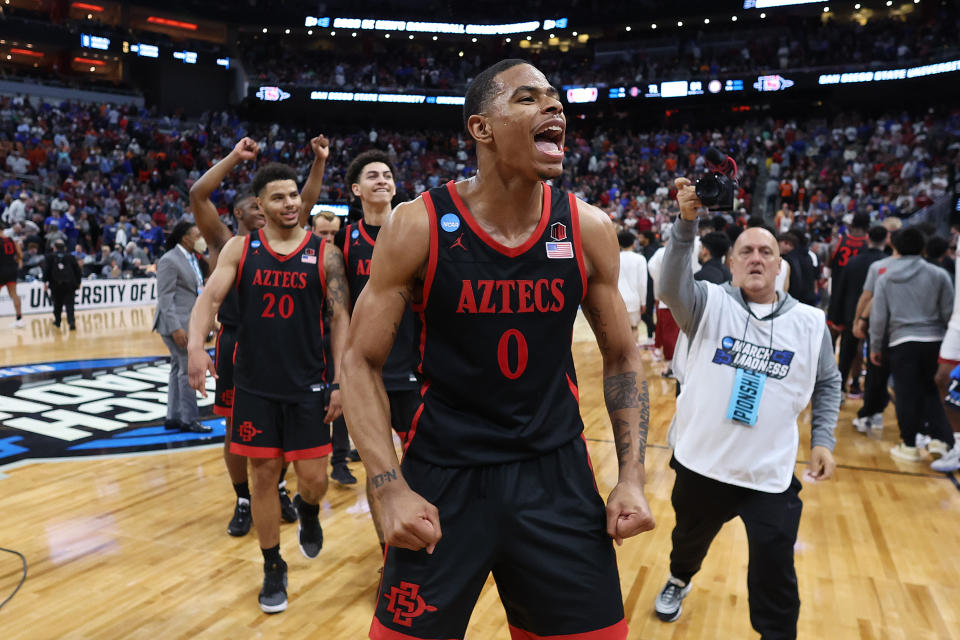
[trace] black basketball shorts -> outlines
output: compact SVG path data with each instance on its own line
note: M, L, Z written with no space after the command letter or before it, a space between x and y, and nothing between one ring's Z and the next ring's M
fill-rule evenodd
M432 554L388 547L370 638L377 640L463 639L474 605L489 574L493 572L513 640L625 640L627 632L614 547L606 532L605 505L597 491L583 438L578 438L555 451L529 461L463 468L439 467L406 456L401 467L409 486L438 508L443 536Z
M332 450L329 425L323 422L327 402L325 393L315 393L293 403L262 397L236 387L234 395L233 420L230 447L231 453L254 458L283 458L287 461L319 458L329 455Z
M16 285L18 272L15 264L8 267L0 267L0 287L6 286L8 283L12 282Z
M236 327L225 325L221 325L216 338L215 366L218 377L216 382L215 399L213 411L217 415L225 417L231 417L233 413L234 395L234 363L238 332Z
M402 440L405 440L411 426L414 417L422 402L422 398L420 394L417 390L400 390L396 391L387 391L390 411L390 418L392 427L400 436Z

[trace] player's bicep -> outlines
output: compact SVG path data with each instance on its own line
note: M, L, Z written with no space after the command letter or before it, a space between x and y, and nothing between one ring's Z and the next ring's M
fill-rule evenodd
M331 315L340 312L349 313L350 294L347 280L343 255L339 249L332 245L326 245L324 252L324 265L327 306Z
M216 208L210 200L191 197L191 206L198 229L212 250L221 251L228 241L232 238L232 234L225 224L221 221Z

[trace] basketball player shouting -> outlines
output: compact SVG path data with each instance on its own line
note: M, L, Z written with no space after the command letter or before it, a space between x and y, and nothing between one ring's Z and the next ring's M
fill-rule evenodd
M347 168L346 179L353 193L361 202L363 219L346 227L344 234L338 235L346 264L346 272L352 301L354 305L369 279L371 259L381 226L391 212L391 203L396 191L393 167L386 153L374 150L359 154ZM408 305L401 316L392 348L383 366L383 381L388 401L390 423L401 439L405 439L415 413L421 402L414 370L418 362L417 343L418 334L417 319ZM382 547L385 542L379 516L379 504L373 491L372 481L368 475L367 492L373 522Z
M268 164L256 173L252 187L268 221L263 228L226 242L216 268L194 308L190 323L190 378L192 386L205 394L204 373L215 370L203 346L203 333L231 288L236 288L239 301L239 330L235 374L234 425L231 436L231 452L249 457L254 479L251 503L253 520L265 561L265 576L259 600L262 611L276 613L286 609L286 565L279 552L280 503L274 486L284 461L293 461L298 478L298 493L294 501L299 516L299 546L306 558L316 558L324 541L318 517L320 500L327 489L327 457L330 452L330 434L325 425L340 414L340 393L335 380L329 386L323 344L322 316L329 315L333 361L340 360L349 321L348 296L340 251L300 226L301 200L293 170L281 164Z
M223 456L226 467L237 497L234 514L228 525L228 535L245 536L251 527L250 502L246 457L230 452L234 387L233 381L234 357L238 329L239 311L236 291L231 288L219 310L218 319L221 325L216 342L216 359L217 379L214 408L214 413L225 418L226 431ZM232 236L230 229L221 221L211 196L233 169L243 162L256 159L259 149L258 144L248 136L239 141L231 152L202 175L190 189L191 208L197 225L210 250L210 264L214 266L223 247ZM329 141L322 135L310 140L315 159L302 193L301 222L304 222L320 193L326 161L329 154ZM243 236L263 226L266 221L253 193L245 193L236 197L233 206L233 213L237 221L237 234ZM286 490L285 467L281 470L278 488L282 518L288 522L296 522L297 516Z
M562 174L565 117L556 91L536 68L521 60L505 60L478 74L466 91L465 126L476 141L479 171L473 179L434 189L397 208L380 230L369 282L356 305L343 367L346 416L381 505L382 524L388 550L370 638L461 638L487 575L493 571L514 639L562 636L623 640L627 632L613 544L655 526L644 493L644 459L649 416L649 398L639 355L618 288L619 247L612 223L601 211L542 182ZM613 426L621 475L605 506L596 490L583 436L571 346L574 319L582 303L602 350L605 398ZM411 425L402 466L398 464L388 432L387 404L380 372L410 300L424 321L420 342L423 403Z

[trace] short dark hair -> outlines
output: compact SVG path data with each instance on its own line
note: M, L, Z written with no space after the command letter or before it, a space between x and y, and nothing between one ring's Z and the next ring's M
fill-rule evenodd
M945 238L939 235L935 235L928 238L925 244L924 253L927 258L933 260L938 260L945 255L949 247L949 241Z
M714 216L711 220L711 227L716 231L723 231L727 228L728 222L723 216L718 214Z
M730 249L731 243L729 238L726 233L718 231L714 231L704 235L701 239L701 243L709 252L712 259L719 259L724 257Z
M516 58L503 60L485 69L475 76L468 86L465 96L463 115L464 128L468 130L468 122L470 117L485 110L489 101L494 95L496 76L502 72L519 65L530 64L528 61Z
M866 230L870 227L871 219L869 214L865 212L859 212L854 215L850 226L853 228Z
M256 198L256 194L250 189L244 189L236 195L231 206L231 210L234 210L245 201L252 198Z
M176 224L165 242L164 247L166 251L170 251L180 243L183 238L195 224L192 222L186 220L182 220Z
M396 175L395 169L387 153L376 149L366 151L355 157L348 167L346 173L346 186L350 187L354 184L358 183L363 168L372 163L380 162L386 165L392 174Z
M791 244L795 248L801 245L800 244L798 238L792 233L787 232L779 235L776 239L780 242L785 242Z
M621 248L632 248L636 240L636 236L632 232L627 229L624 229L618 232L618 241Z
M870 243L875 244L881 244L887 239L888 231L883 225L874 225L868 230L868 235Z
M905 256L912 255L920 255L924 249L925 241L925 235L918 229L910 227L902 229L893 235L892 240L894 246L900 254Z
M259 197L268 184L275 181L290 180L296 182L297 176L293 169L286 165L279 163L269 163L258 170L253 179L251 184L251 188L254 194Z

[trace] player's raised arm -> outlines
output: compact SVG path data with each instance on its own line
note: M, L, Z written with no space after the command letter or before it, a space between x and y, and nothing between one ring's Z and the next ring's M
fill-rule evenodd
M649 393L640 355L631 330L627 313L618 289L619 247L613 225L605 214L594 207L578 201L584 250L588 273L588 292L583 304L583 310L596 336L603 360L604 396L613 429L619 468L619 482L609 496L607 504L607 532L619 544L623 539L651 529L656 525L644 494L645 476L645 454L650 417Z
M207 370L216 378L215 368L211 359L204 347L204 339L212 324L218 310L229 290L233 286L246 239L242 237L234 237L228 241L221 252L216 268L208 280L205 288L195 302L189 321L188 336L188 375L191 386L206 397L206 388L205 377Z
M226 243L233 235L229 228L220 220L217 210L211 199L212 193L218 188L233 169L242 162L255 159L259 151L258 144L248 136L239 141L231 152L202 175L190 188L190 204L198 228L210 248L211 256L214 260Z
M309 221L310 212L317 201L321 192L326 162L329 155L329 141L324 135L319 135L311 139L310 144L314 154L314 160L308 177L301 192L302 205L299 220L300 226L306 226Z
M346 419L373 485L373 493L382 505L381 515L385 541L388 545L415 550L426 548L430 554L441 535L437 509L410 489L402 475L391 437L388 401L381 374L382 367L390 352L405 308L414 300L428 260L429 248L429 226L425 204L420 199L398 206L380 230L373 256L369 281L357 301L347 341L341 376Z
M329 321L330 333L330 345L335 375L332 381L335 385L339 383L343 354L350 322L350 295L342 252L331 243L326 243L324 250L324 268L326 287L326 314ZM339 418L342 412L341 391L335 388L332 392L327 414L324 419L324 423L330 423Z

